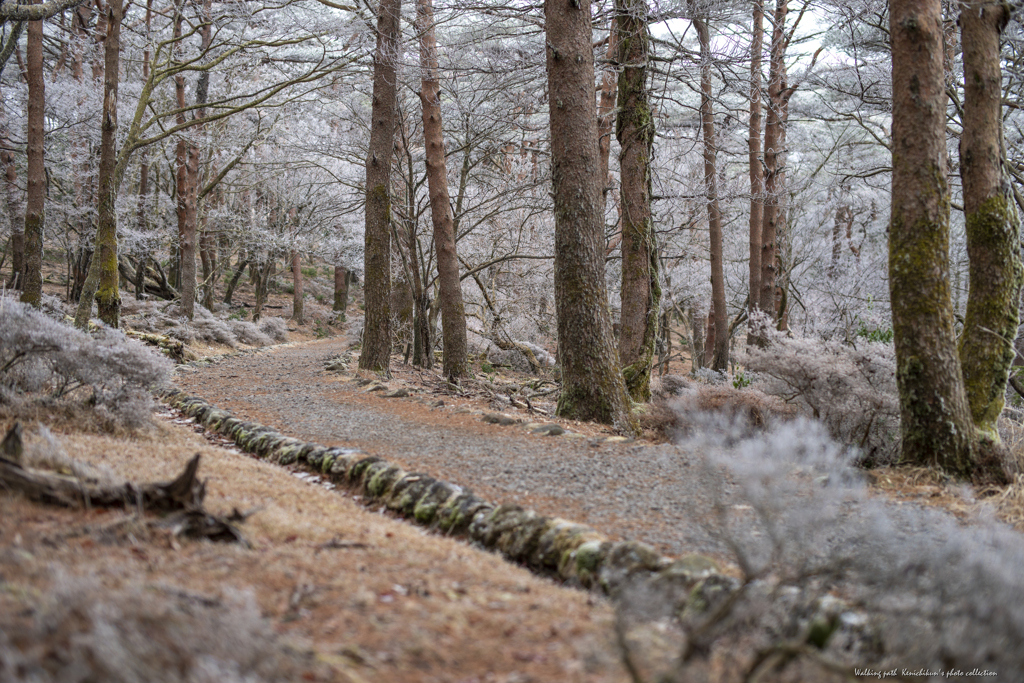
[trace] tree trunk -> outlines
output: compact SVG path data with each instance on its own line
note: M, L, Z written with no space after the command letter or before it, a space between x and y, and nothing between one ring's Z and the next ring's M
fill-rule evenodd
M104 44L104 95L98 187L99 194L96 245L94 261L99 267L99 281L96 296L98 317L115 330L120 324L120 303L117 231L115 202L117 191L115 175L117 132L117 110L119 75L120 34L123 11L122 0L108 0L106 12L106 36Z
M228 284L223 302L225 304L230 306L232 302L232 297L241 276L244 272L246 267L250 265L243 254L240 254L236 270Z
M763 227L765 182L761 146L762 90L762 69L764 0L753 0L753 30L751 50L750 105L748 144L749 173L751 192L749 226L749 288L748 304L749 318L753 317L754 311L759 309L761 282L762 231ZM754 344L757 340L756 334L748 333L747 344Z
M418 19L419 23L422 77L421 94L428 188L430 199L434 241L436 251L443 340L443 374L455 384L468 375L466 319L457 259L454 224L448 187L446 160L440 104L440 89L433 12L431 0L418 0Z
M1022 269L1019 219L1011 192L1011 182L1005 169L1002 130L1000 35L1010 17L1008 7L1002 4L972 0L961 2L961 25L964 68L964 109L960 153L968 254L970 261L970 287L959 351L965 386L973 420L983 442L1000 443L997 420L1002 410L1010 370L1016 355L1013 342L1017 335Z
M940 466L949 473L969 477L975 468L973 429L957 354L949 278L949 192L946 177L946 92L944 88L941 4L938 0L890 0L890 30L893 58L892 205L889 246L889 278L897 367L896 376L900 397L903 462Z
M391 320L391 217L390 178L397 113L397 80L396 71L399 55L401 0L382 0L379 5L376 49L374 56L374 75L369 148L366 164L366 176L364 272L365 319L359 368L376 372L389 378L392 339Z
M304 325L303 306L303 275L301 269L301 262L298 250L293 250L291 254L291 267L293 279L293 314L292 318L297 325Z
M611 331L604 271L604 245L600 167L596 117L590 1L571 3L562 0L545 0L546 62L549 86L549 107L555 219L555 251L554 274L558 324L558 346L562 383L557 412L562 417L610 423L629 433L637 432L636 420L632 417Z
M600 164L600 180L606 209L608 192L613 185L609 170L610 148L610 142L616 117L615 109L617 96L617 78L614 66L615 61L621 62L618 55L618 25L613 16L609 32L606 57L609 62L602 70L602 83L598 111L598 125Z
M710 36L706 20L695 18L693 22L700 43L701 65L701 115L704 143L704 172L709 225L712 295L715 333L710 368L717 371L726 371L729 361L729 328L727 315L724 273L723 234L722 219L717 192L717 150L713 111Z
M788 0L777 0L774 16L774 25L770 50L769 85L769 104L767 112L764 139L765 195L761 240L761 276L759 302L760 309L774 318L776 313L776 280L778 273L778 245L779 223L785 220L784 196L785 192L785 110L788 100L788 87L785 61L786 45L785 25L788 12Z
M17 185L17 171L11 142L5 120L0 141L0 164L3 168L5 184L5 190L4 195L10 224L11 236L12 270L7 288L21 290L23 282L24 260L25 251L24 232L24 222L22 218L20 196L21 192Z
M334 296L333 311L342 313L341 320L345 321L345 313L348 303L348 287L349 283L348 270L343 266L336 265L334 271Z
M21 301L40 307L42 291L42 263L44 216L46 185L44 150L45 97L43 67L43 21L28 22L26 51L28 95L27 178L26 209L24 224L24 242L23 279Z
M651 210L651 163L653 155L654 125L647 87L649 48L647 0L617 0L615 21L619 50L617 61L622 67L618 80L618 97L616 135L620 145L621 247L622 262L620 358L627 391L635 402L648 402L651 396L650 381L657 341L661 294L658 251Z

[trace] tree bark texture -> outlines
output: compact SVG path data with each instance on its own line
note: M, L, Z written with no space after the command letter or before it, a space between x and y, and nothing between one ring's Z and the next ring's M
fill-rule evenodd
M298 325L304 325L303 304L303 275L301 269L301 259L298 250L293 250L291 254L291 268L293 280L293 314L292 319Z
M768 109L766 115L764 139L764 176L765 188L761 242L761 276L759 300L760 309L773 317L777 315L776 306L777 279L779 272L779 253L777 241L781 232L785 230L785 179L786 113L790 92L788 86L785 59L787 45L785 26L788 13L788 0L777 0L770 52Z
M608 192L611 188L613 183L609 172L610 143L616 116L617 83L618 79L612 64L608 64L602 71L602 81L598 111L598 125L600 164L600 180L606 209ZM612 63L619 61L618 56L618 27L614 16L610 27L608 39L607 60Z
M27 176L26 210L24 221L24 243L23 280L21 301L39 307L42 293L42 263L44 216L46 187L44 151L44 117L45 99L43 67L43 21L32 21L28 23L26 51L28 95Z
M345 312L348 304L349 274L348 270L343 266L335 266L334 271L334 294L333 311L342 313L341 320L345 321Z
M0 164L3 168L5 187L4 196L11 230L12 273L7 287L20 290L23 284L25 247L24 234L24 223L21 207L21 191L17 185L17 171L13 151L13 147L5 124L0 145Z
M628 432L637 432L612 336L604 272L604 242L593 57L589 0L544 0L548 85L555 223L555 250L554 273L558 328L558 351L562 382L557 412L564 417L610 423Z
M418 30L420 34L421 96L426 158L427 179L437 263L443 344L443 374L452 382L457 382L468 375L468 357L466 320L456 248L454 222L449 194L440 100L440 88L432 0L418 0L417 7Z
M703 149L705 184L709 226L712 297L712 310L714 317L714 341L711 353L711 370L726 371L729 360L729 328L727 315L725 286L722 218L717 191L717 152L713 108L713 89L711 69L710 34L706 20L695 18L693 22L700 45L701 67L701 118L704 144Z
M653 154L654 125L647 86L650 43L646 0L617 0L615 21L619 51L616 59L621 66L618 81L618 97L616 135L620 145L619 161L620 167L622 284L621 289L621 327L619 351L627 391L635 402L648 402L651 396L650 381L658 335L661 298L659 256L651 209L652 182L651 165Z
M397 115L397 82L396 67L399 55L401 0L381 0L379 7L376 50L374 56L374 75L369 148L366 164L364 262L365 282L364 286L365 314L362 346L359 364L360 369L373 371L389 377L392 339L391 318L391 203L389 186Z
M997 420L1003 408L1007 383L1016 352L1013 344L1019 323L1019 302L1022 278L1020 222L1015 206L1009 178L1003 166L1000 35L1009 18L1009 8L999 2L961 1L961 25L964 68L964 110L960 154L966 222L967 247L970 261L970 286L963 332L959 348L965 387L974 423L983 441L999 443Z
M760 306L762 238L765 182L761 144L762 104L762 69L764 0L753 0L753 17L751 53L750 98L748 145L749 173L751 193L749 223L749 283L748 310L750 318ZM748 334L747 344L756 343L756 335Z
M893 58L892 200L889 245L889 277L901 412L902 458L908 463L936 465L955 475L969 476L974 468L974 433L957 354L949 277L949 194L946 172L946 96L943 68L943 38L940 0L890 0L890 30Z

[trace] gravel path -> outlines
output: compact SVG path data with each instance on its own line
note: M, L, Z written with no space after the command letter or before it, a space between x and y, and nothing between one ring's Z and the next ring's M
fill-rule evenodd
M466 402L445 397L444 407L429 407L439 396L414 392L408 398L384 398L381 392L368 393L347 375L325 372L322 365L329 356L343 352L348 345L341 337L257 353L229 356L208 367L182 368L175 379L183 389L243 418L260 422L295 437L332 446L353 446L398 464L409 471L420 471L471 489L484 498L496 502L514 502L548 515L561 516L589 525L612 537L648 542L665 554L676 556L688 551L727 556L726 550L707 529L711 484L698 454L672 444L605 443L583 436L545 436L532 434L520 425L504 426L483 423L480 410L466 407Z

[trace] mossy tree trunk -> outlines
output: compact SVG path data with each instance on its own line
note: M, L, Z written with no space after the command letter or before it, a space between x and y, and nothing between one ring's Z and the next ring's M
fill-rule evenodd
M889 278L901 413L902 455L904 462L938 466L957 476L971 476L975 465L974 432L957 354L949 276L949 194L946 171L946 94L943 69L943 38L940 0L890 0L890 30L893 58L892 200L889 245Z
M751 193L749 221L749 284L748 309L750 317L759 309L761 277L762 227L763 222L765 182L761 144L762 102L762 67L764 4L763 0L753 0L750 88L750 103L748 137L748 158ZM747 343L752 344L757 341L756 336L748 333Z
M612 337L605 280L602 200L598 143L593 50L591 42L591 8L589 0L545 0L544 4L555 225L555 250L554 273L558 328L558 353L563 383L557 409L559 416L613 424L628 432L637 432Z
M391 317L391 215L390 180L397 112L397 88L396 67L399 57L401 0L382 0L379 5L376 48L374 56L374 74L369 149L366 163L364 263L365 281L364 287L365 313L362 347L359 364L360 369L373 371L389 377L392 340Z
M598 125L600 164L600 179L606 209L608 192L613 187L613 182L609 172L610 144L614 124L616 119L617 79L614 65L618 58L618 29L614 15L609 30L606 58L608 62L602 70L602 79L598 111Z
M650 382L658 333L661 298L659 256L651 209L651 164L653 153L654 127L647 84L650 44L647 0L617 0L615 20L618 50L617 61L621 68L619 75L616 135L620 145L621 248L622 260L621 332L619 342L619 351L627 391L635 402L648 402L651 396ZM602 183L607 182L607 171L604 167Z
M45 99L43 67L43 21L28 21L26 49L26 70L28 90L27 179L26 208L24 223L24 251L21 301L37 307L41 304L42 286L42 263L44 216L46 185L44 150Z
M706 21L696 17L693 21L700 46L701 72L701 115L703 138L704 176L709 226L713 324L714 334L710 368L717 371L726 371L729 361L729 328L727 315L724 273L724 255L722 218L717 191L717 151L713 109L712 61L709 29Z
M966 223L967 246L970 262L970 286L964 326L959 349L965 386L973 420L983 442L999 444L997 420L1002 410L1009 373L1016 355L1013 342L1017 334L1022 273L1019 217L1015 208L1009 177L1004 168L1004 151L1002 141L1002 118L1000 52L1000 35L1009 18L1009 8L999 2L961 1L961 25L964 69L964 109L960 153Z
M116 213L115 204L117 192L115 169L117 154L117 108L119 77L120 33L123 14L123 0L109 0L106 8L107 32L104 44L104 92L98 186L99 190L97 234L94 260L99 264L99 281L96 296L98 317L109 326L117 328L120 322L120 299Z
M468 375L468 350L466 318L457 258L454 223L448 186L445 148L440 103L440 86L432 0L417 0L417 27L420 34L421 92L428 188L436 254L443 343L443 373L451 382L457 382ZM428 331L434 328L426 322Z

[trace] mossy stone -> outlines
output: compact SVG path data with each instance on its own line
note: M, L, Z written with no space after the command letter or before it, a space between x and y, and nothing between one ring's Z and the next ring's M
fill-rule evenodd
M401 467L382 461L370 466L364 476L364 489L367 495L375 499L387 497L394 483L407 473Z

